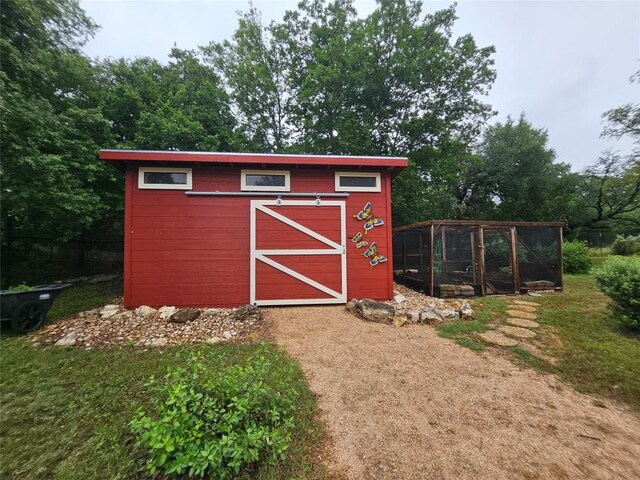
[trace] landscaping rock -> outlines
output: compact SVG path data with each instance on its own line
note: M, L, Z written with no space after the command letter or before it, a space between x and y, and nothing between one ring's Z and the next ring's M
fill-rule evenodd
M421 321L419 312L414 310L409 312L405 313L405 315L408 321L415 323L419 323Z
M380 323L390 323L393 319L395 315L395 309L391 306L387 304L370 299L365 299L353 302L353 300L347 304L347 308L362 318L369 321Z
M223 338L227 340L232 338L233 336L233 334L229 331L225 331L223 334Z
M402 315L397 315L393 318L393 322L394 326L399 327L401 327L405 325L407 321L407 317Z
M460 310L459 309L460 317L464 320L473 320L475 317L475 313L468 302L466 300L462 302L462 304Z
M525 319L530 320L536 320L537 316L535 314L527 312L524 312L516 310L507 310L507 314L512 317Z
M255 306L256 305L247 304L234 312L234 319L238 321L251 321L249 320L257 321L262 320L262 312L259 307Z
M527 306L518 304L514 305L510 305L509 308L523 312L534 313L536 312L536 307Z
M515 340L507 337L501 333L493 331L490 331L479 334L480 337L487 342L496 345L507 347L512 347L518 345L518 342Z
M407 300L405 296L400 294L398 294L394 296L393 299L397 304L401 304Z
M121 306L112 304L111 305L107 305L102 308L99 313L101 319L106 319L111 317L117 314Z
M149 346L155 347L166 346L168 343L168 339L165 337L158 337L160 338L155 338L151 340L150 339Z
M429 307L424 309L420 312L420 318L421 322L432 325L436 325L443 322L443 318L438 314L434 308Z
M521 300L513 300L512 303L518 305L522 305L532 307L538 307L540 303L527 301Z
M128 321L132 319L133 317L133 312L132 312L128 310L125 310L109 318L110 321Z
M74 330L68 332L65 336L56 342L55 341L55 346L61 347L72 346L76 344L77 338L77 332Z
M193 321L197 319L201 315L201 311L198 309L181 309L172 314L169 318L169 321L173 323L185 323Z
M203 314L208 315L216 315L222 312L224 310L220 308L208 308L204 310L203 309Z
M214 345L217 344L225 342L225 339L220 337L215 336L206 339L206 343Z
M460 315L457 310L455 310L451 308L444 308L439 310L438 311L439 315L441 316L443 320L450 320L459 319Z
M444 284L439 286L441 296L446 298L447 297L467 297L474 296L475 292L473 287L469 285L452 285Z
M520 338L532 338L536 336L535 332L531 332L533 331L524 328L513 326L502 326L498 328L502 332L509 335Z
M175 306L163 306L158 310L159 316L159 318L165 320L169 318L175 313L176 313L177 309Z
M136 315L139 317L145 317L149 315L156 314L157 310L149 306L143 305L138 307L135 311Z
M508 318L506 322L517 327L530 328L538 328L539 324L538 323L531 320L522 319L518 318Z

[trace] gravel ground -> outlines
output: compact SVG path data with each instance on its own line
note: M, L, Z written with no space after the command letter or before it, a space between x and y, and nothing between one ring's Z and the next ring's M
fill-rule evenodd
M29 336L34 345L52 345L64 339L71 339L64 346L73 346L87 349L104 348L115 346L132 345L144 347L163 347L183 343L191 344L204 342L215 343L247 339L255 341L266 337L269 326L264 320L254 319L239 320L235 318L236 309L202 309L199 318L185 323L174 323L165 318L161 318L160 312L156 311L143 317L137 316L134 310L129 310L122 308L122 299L116 299L113 305L117 313L109 318L101 318L100 309L89 310L47 326Z
M332 472L356 479L538 479L559 478L640 479L640 417L619 405L576 392L553 377L518 368L505 359L490 355L480 356L437 335L431 326L409 325L401 328L361 321L341 307L265 308L266 317L273 323L272 332L277 342L286 345L288 352L300 362L315 393L332 438L328 461Z

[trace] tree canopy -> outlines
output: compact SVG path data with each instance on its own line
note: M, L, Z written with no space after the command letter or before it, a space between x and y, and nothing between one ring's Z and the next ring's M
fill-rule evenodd
M471 34L455 37L452 31L456 20L455 5L426 15L420 2L411 0L380 0L371 14L359 17L352 0L304 0L280 20L264 25L259 11L252 7L240 14L233 37L192 50L172 49L165 61L150 58L90 60L80 50L98 28L74 0L7 0L2 3L0 41L1 68L2 202L3 239L8 225L20 235L49 236L64 242L100 222L118 224L123 198L121 177L97 159L98 148L277 152L367 155L407 155L411 164L393 183L393 222L397 225L428 219L474 218L522 220L567 220L569 227L637 228L640 224L639 148L628 154L606 152L585 172L573 173L567 164L558 163L545 129L531 124L524 115L488 126L494 111L485 98L496 77L491 46L478 46ZM604 136L631 138L640 146L640 105L631 103L606 111Z

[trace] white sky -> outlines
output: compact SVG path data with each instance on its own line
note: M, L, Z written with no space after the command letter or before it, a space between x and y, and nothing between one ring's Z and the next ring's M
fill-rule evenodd
M454 29L456 35L472 33L479 46L494 45L497 79L487 100L499 113L495 120L502 121L510 114L516 118L523 111L535 127L548 128L551 146L556 150L559 161L570 163L575 171L594 161L605 147L627 153L632 143L599 139L602 128L601 114L608 109L630 102L640 102L640 85L628 83L629 77L640 68L640 1L610 1L604 2L560 1L460 1L457 10L459 18ZM150 56L164 61L172 46L188 49L229 38L237 26L237 11L248 9L248 1L86 0L80 4L102 28L84 49L90 57L125 57ZM285 11L296 7L297 1L281 0L253 0L266 23L272 19L279 20ZM372 0L358 0L355 5L360 15L368 15L376 6ZM425 11L434 11L448 6L450 2L425 1Z

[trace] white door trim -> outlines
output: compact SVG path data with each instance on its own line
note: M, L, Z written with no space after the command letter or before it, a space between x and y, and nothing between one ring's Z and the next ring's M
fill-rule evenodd
M251 200L250 213L250 303L260 306L269 305L337 304L346 302L346 289L347 285L346 266L346 210L344 201L324 201L318 206L315 201L289 200ZM310 286L311 286L333 298L290 299L262 300L256 299L256 266L258 260ZM258 210L325 244L331 248L323 249L256 249L256 214ZM272 255L341 255L341 293L329 288L283 265L268 257ZM340 207L341 236L340 244L267 207L280 206L307 206L316 208L329 207Z

